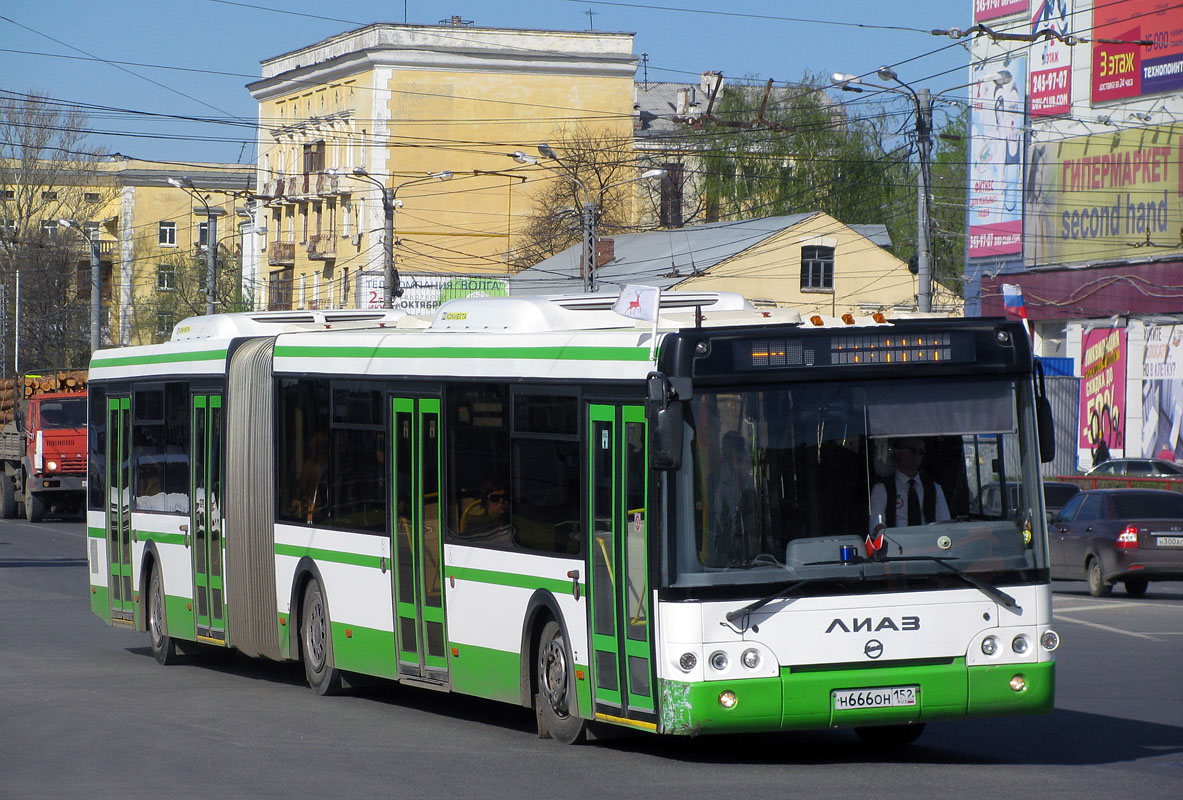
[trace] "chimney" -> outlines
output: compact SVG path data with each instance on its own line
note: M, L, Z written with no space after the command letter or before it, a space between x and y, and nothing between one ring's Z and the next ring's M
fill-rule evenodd
M681 117L689 116L692 99L693 87L682 87L677 90L675 112L676 116Z
M615 260L614 249L614 239L610 238L596 239L594 261L596 268L602 267L610 263ZM584 271L584 260L581 253L579 262L581 275Z
M717 71L705 71L701 74L699 87L705 98L709 99L717 82L719 86L719 93L721 96L723 82L721 73Z

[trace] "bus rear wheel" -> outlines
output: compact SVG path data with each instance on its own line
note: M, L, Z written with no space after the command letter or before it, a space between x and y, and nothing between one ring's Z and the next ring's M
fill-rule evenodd
M333 666L331 623L321 587L314 578L309 583L305 591L301 619L301 637L303 662L307 679L310 686L319 696L338 694L342 685L340 671Z
M175 643L167 633L167 623L163 588L159 568L154 566L150 577L148 596L148 623L152 652L156 661L162 665L169 665L177 662L177 652Z
M535 710L539 725L539 735L544 738L550 737L567 745L583 741L586 735L585 721L577 716L571 656L560 625L555 620L549 620L539 636L536 675L537 690L534 700Z
M863 743L875 747L886 748L903 747L914 743L922 734L925 728L925 723L877 726L869 727L856 727L855 732Z

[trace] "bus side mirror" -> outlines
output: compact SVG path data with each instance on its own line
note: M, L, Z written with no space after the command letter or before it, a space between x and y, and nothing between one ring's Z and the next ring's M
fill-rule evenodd
M1037 405L1036 409L1038 434L1042 462L1046 463L1054 460L1056 453L1054 422L1051 405L1047 398L1041 395L1037 399Z
M652 372L647 377L647 414L650 431L650 460L653 469L666 471L676 470L681 468L684 432L682 395L689 396L689 380L678 380L678 389L661 372Z
M1042 364L1039 359L1035 359L1034 365L1036 396L1036 423L1042 462L1047 463L1054 460L1056 453L1054 419L1050 403L1046 396Z

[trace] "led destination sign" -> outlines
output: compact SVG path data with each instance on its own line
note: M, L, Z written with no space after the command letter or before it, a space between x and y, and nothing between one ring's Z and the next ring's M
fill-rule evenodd
M854 333L820 337L746 339L734 342L733 357L736 369L768 369L821 366L843 366L966 363L975 359L974 336L970 332L946 332L901 334L897 332Z

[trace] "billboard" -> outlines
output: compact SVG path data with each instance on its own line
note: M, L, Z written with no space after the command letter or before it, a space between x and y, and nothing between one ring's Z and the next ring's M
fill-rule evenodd
M1035 142L1030 145L1026 195L1025 244L1024 260L1028 266L1168 257L1183 252L1179 233L1183 219L1183 130L1165 126L1132 129L1050 142Z
M1082 342L1080 397L1079 438L1078 447L1091 450L1097 442L1104 440L1111 452L1124 450L1126 358L1126 330L1117 328L1105 328L1085 331Z
M1071 57L1072 47L1058 39L1044 38L1032 44L1030 55L1029 113L1032 118L1068 114L1071 109ZM1049 31L1065 36L1072 34L1073 0L1038 0L1032 17L1031 32Z
M1026 12L1028 8L1028 0L974 0L973 9L973 18L975 23L983 22L1021 12Z
M1143 363L1142 404L1143 417L1141 454L1173 460L1183 458L1180 426L1183 421L1183 325L1152 326L1148 331Z
M1116 41L1094 41L1092 48L1091 86L1093 103L1174 91L1183 88L1183 6L1158 0L1112 0L1104 3L1095 3L1093 13L1093 35L1095 39ZM1149 47L1132 43L1147 40L1154 43Z
M401 273L399 284L403 291L402 296L395 299L394 306L414 315L432 314L444 301L473 296L506 296L508 292L508 276L474 275L433 274L427 275ZM385 283L383 271L363 272L359 275L357 307L369 309L383 308Z
M1022 206L1023 130L1027 83L1025 58L1007 57L1002 62L984 58L975 62L971 69L970 103L971 125L968 254L971 259L1020 253L1022 249Z

